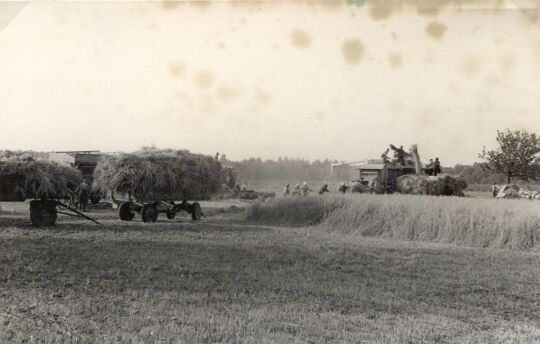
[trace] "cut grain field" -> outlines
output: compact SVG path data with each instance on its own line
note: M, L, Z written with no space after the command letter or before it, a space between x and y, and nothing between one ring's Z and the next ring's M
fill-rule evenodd
M268 226L242 220L240 210L245 204L206 204L208 216L197 224L183 217L173 222L160 218L157 223L120 222L111 210L93 213L107 226L103 227L62 217L55 228L37 229L30 226L26 214L16 209L0 216L0 342L54 343L540 343L540 255L536 252L462 247L439 243L407 242L360 236L355 233L330 231L325 226L309 227Z

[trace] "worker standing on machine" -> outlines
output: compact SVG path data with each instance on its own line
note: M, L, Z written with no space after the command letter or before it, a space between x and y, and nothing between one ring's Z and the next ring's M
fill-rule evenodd
M438 157L436 157L434 162L433 165L433 175L436 176L441 173L441 167L440 162Z

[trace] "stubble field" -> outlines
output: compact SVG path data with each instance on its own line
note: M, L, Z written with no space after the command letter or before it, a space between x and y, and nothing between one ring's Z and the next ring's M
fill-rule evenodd
M540 342L540 252L475 248L437 243L400 241L360 236L354 233L330 231L324 226L310 227L270 226L245 220L241 210L246 204L223 201L202 205L208 216L196 224L185 216L173 221L160 217L156 223L120 222L113 211L95 211L91 213L107 226L101 227L89 223L62 217L55 228L37 229L30 226L25 209L15 207L12 212L0 214L0 343L55 343L533 343Z

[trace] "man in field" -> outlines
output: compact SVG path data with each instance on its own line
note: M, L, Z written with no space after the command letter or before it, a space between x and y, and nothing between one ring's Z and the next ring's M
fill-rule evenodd
M499 192L499 186L495 183L494 183L491 188L492 197L496 197Z
M318 193L320 194L318 195L322 195L329 192L328 185L328 183L324 182L324 183L321 187Z
M305 181L304 181L301 188L301 193L303 197L307 196L309 193L310 192L312 191L309 187Z
M289 196L290 194L290 186L291 185L287 184L286 185L283 192L283 196Z
M82 182L79 186L79 209L84 212L86 212L86 207L89 199L90 193L90 187L83 178Z
M436 157L434 162L433 165L433 175L436 176L441 173L441 167L440 162L438 157Z
M300 184L297 183L294 188L292 194L293 196L297 196L301 195L301 189Z

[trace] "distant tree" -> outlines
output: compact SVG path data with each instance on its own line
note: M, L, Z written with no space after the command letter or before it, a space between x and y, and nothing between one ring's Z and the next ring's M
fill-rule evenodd
M499 172L505 175L508 183L510 183L512 178L516 177L525 181L530 180L537 180L540 175L540 158L536 156L540 151L540 138L534 133L530 133L524 130L511 131L507 129L503 131L497 131L497 141L500 147L495 150L486 150L485 146L479 157L487 161L481 166L486 169Z

